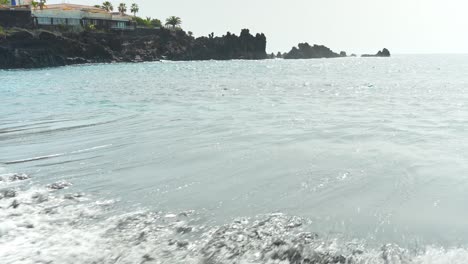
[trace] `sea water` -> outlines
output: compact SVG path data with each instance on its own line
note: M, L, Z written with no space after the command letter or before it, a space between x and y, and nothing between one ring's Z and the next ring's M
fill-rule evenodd
M352 58L301 60L170 62L83 65L33 70L0 71L0 263L336 263L468 263L468 74L468 55L401 55L390 58Z

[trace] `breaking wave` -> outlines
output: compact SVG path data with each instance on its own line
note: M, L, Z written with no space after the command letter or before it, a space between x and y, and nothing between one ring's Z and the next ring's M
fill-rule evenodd
M461 248L448 249L432 247L416 250L410 250L391 244L375 247L367 246L364 241L354 240L349 242L339 238L321 238L320 234L307 231L308 219L278 213L238 218L224 225L207 224L200 213L192 211L175 213L140 210L123 214L114 210L115 200L100 200L90 195L73 191L73 186L67 182L58 182L43 186L30 185L22 186L17 183L31 181L27 174L5 174L0 176L0 258L2 264L55 263L198 263L210 264L233 263L313 263L317 264L334 263L379 264L422 264L465 263L468 258L468 250Z

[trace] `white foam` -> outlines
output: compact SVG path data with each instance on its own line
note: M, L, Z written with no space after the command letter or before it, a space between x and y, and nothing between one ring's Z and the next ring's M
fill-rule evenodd
M358 241L343 241L339 239L321 239L310 233L304 232L301 224L305 219L278 213L250 218L240 218L222 227L201 225L195 213L156 213L144 211L136 211L124 214L111 213L113 200L98 200L81 195L70 195L44 188L34 187L26 191L19 192L17 197L0 200L0 259L2 264L65 263L181 263L198 264L204 261L216 263L292 263L316 257L322 259L320 263L332 263L330 259L340 260L347 259L356 264L463 264L468 261L468 251L464 248L447 249L428 246L421 254L411 255L409 251L394 245L386 245L380 248L368 248L365 244ZM15 199L19 205L16 209L10 206Z
M81 153L95 150L105 148L112 146L112 144L108 144L106 145L96 146L94 147L83 149L78 150L70 152L70 154Z
M418 264L464 264L468 263L468 250L464 248L444 249L445 248L428 247L425 252L425 253L421 255L414 258L413 263Z

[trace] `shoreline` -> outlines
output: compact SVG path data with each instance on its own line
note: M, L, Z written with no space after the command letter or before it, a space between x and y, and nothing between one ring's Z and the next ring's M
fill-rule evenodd
M288 59L307 59L356 57L356 55L347 56L346 52L335 53L327 47L322 45L310 45L306 43L299 43L298 48L294 47L288 53L266 54L267 37L262 33L251 34L248 29L243 29L238 36L229 32L222 36L209 35L195 38L181 29L173 30L164 28L152 29L139 29L127 32L105 31L92 31L72 32L56 30L52 31L41 29L9 28L0 35L0 69L32 69L97 63L150 62L165 60L172 61L243 60ZM380 50L374 57L388 57L380 56Z
M55 66L50 66L30 68L0 68L0 71L27 71L31 70L32 71L37 70L48 69L52 69L64 67L94 66L105 65L110 65L133 64L150 63L181 62L206 62L210 61L217 62L245 61L262 61L279 60L283 61L302 60L318 60L325 59L323 60L344 59L357 59L364 58L359 56L354 57L348 56L346 57L337 57L325 58L327 57L319 58L312 58L306 59L308 58L292 59L277 58L269 59L271 58L261 59L236 59L218 60L214 59L198 60L167 60L163 59L151 61L139 61L131 62L133 61L111 62L99 62L79 63L63 65ZM380 58L375 56L370 57L365 58Z
M266 48L266 38L264 34L259 33L252 35L248 29L242 30L239 36L228 33L221 37L204 37L194 38L182 30L157 29L151 30L137 30L129 32L95 31L71 32L49 31L41 29L30 30L21 28L11 28L0 40L0 69L35 68L53 67L80 64L95 63L134 62L159 61L163 59L175 61L208 60L214 59L219 60L242 59L248 60L267 59Z

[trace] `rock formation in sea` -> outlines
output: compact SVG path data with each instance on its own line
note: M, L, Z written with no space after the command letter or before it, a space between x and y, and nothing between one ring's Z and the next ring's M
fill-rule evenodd
M391 55L389 50L385 48L383 50L376 52L378 53L373 55L371 54L365 54L361 56L363 57L390 57Z
M0 36L0 69L50 67L86 63L125 62L156 61L161 59L174 60L201 60L258 59L267 59L266 48L266 38L264 34L251 35L248 29L244 29L239 36L229 33L221 37L215 37L213 33L208 37L193 38L181 30L157 29L139 29L134 31L122 32L85 31L79 33L73 32L64 32L40 30L31 30L14 28Z
M344 51L339 54L332 51L332 50L325 46L321 45L314 45L312 46L307 43L300 43L297 47L293 47L290 52L286 53L284 56L285 59L299 59L322 58L331 58L342 57L346 56L346 52L344 52Z
M261 34L251 35L248 29L243 29L239 37L229 32L221 37L214 37L213 33L206 37L200 37L194 40L188 45L189 53L184 56L172 58L172 59L191 60L209 60L213 59L218 60L241 59L267 59L266 48L266 37L263 33Z

